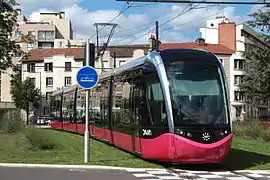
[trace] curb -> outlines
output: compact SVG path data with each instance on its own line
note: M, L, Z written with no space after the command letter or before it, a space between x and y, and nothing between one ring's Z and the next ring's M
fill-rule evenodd
M0 167L5 167L22 168L50 168L67 169L96 169L113 170L120 170L133 171L152 170L164 170L166 169L158 168L134 168L120 167L108 166L90 165L75 165L49 164L35 164L13 163L0 163Z

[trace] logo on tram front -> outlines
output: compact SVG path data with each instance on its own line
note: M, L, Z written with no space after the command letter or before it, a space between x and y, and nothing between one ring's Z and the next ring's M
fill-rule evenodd
M152 134L152 133L151 129L142 129L143 133L143 136L151 136Z
M202 139L205 141L209 141L210 140L210 136L208 132L206 132L202 134Z

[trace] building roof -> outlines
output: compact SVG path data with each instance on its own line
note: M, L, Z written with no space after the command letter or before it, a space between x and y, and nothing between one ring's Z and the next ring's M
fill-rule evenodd
M233 54L234 52L233 50L223 45L219 44L207 44L199 45L199 43L193 42L188 42L186 43L174 43L160 44L160 48L161 50L170 49L201 49L206 50L213 53L218 55L222 54L227 55Z
M28 52L26 56L22 58L23 63L24 62L29 61L43 61L45 57L50 57L56 55L73 56L75 60L85 59L84 58L84 48L54 48L52 49L33 49Z
M23 62L34 61L43 61L45 57L50 57L56 55L58 55L73 56L75 60L80 60L84 59L84 48L56 48L52 49L34 49L29 51L28 55L25 56L22 60ZM170 49L203 49L211 52L218 55L219 54L229 55L234 53L234 51L230 49L223 45L217 44L201 44L196 42L192 43L193 42L190 42L186 43L172 43L160 44L160 48L161 50ZM116 54L116 58L121 58L132 57L133 55L133 51L137 49L141 49L145 51L146 53L147 49L148 51L149 45L145 44L144 45L114 46L110 46L105 50L110 52L111 57L115 56L114 55L114 51Z
M113 46L109 46L106 50L106 51L110 51L110 56L113 57L114 57L114 52L116 56L116 58L122 58L133 57L134 50L138 50L139 49L144 50L145 54L148 51L149 47L149 45L147 44L137 44L135 45L125 45Z

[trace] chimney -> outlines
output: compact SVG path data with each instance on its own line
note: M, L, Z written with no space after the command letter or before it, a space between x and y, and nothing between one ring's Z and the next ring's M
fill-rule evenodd
M151 34L149 40L150 48L149 46L149 51L151 51L155 50L155 46L157 41L155 35ZM159 44L161 44L161 41L158 41Z
M236 49L236 26L234 22L230 22L226 23L223 22L218 25L218 34L219 44L223 45L235 51Z
M197 38L195 42L200 46L205 46L206 45L205 40L204 38L198 38L198 40Z

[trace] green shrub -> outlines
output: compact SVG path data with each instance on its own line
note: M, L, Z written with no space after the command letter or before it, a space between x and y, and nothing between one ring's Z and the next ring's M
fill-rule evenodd
M260 121L234 121L233 124L233 132L235 136L238 136L252 139L259 140L269 141L270 139L270 128L264 127L260 124Z
M269 128L267 129L266 127L262 135L262 139L265 141L269 142L270 140L270 132Z
M57 147L57 143L54 140L54 139L49 132L45 129L30 127L29 127L25 129L25 134L26 138L30 144L33 148L37 148L41 150L49 150L53 149Z
M3 119L2 119L0 123L0 127L1 131L5 132L6 133L14 133L21 132L24 128L25 127L23 123L20 119L13 119L15 120L5 118Z

